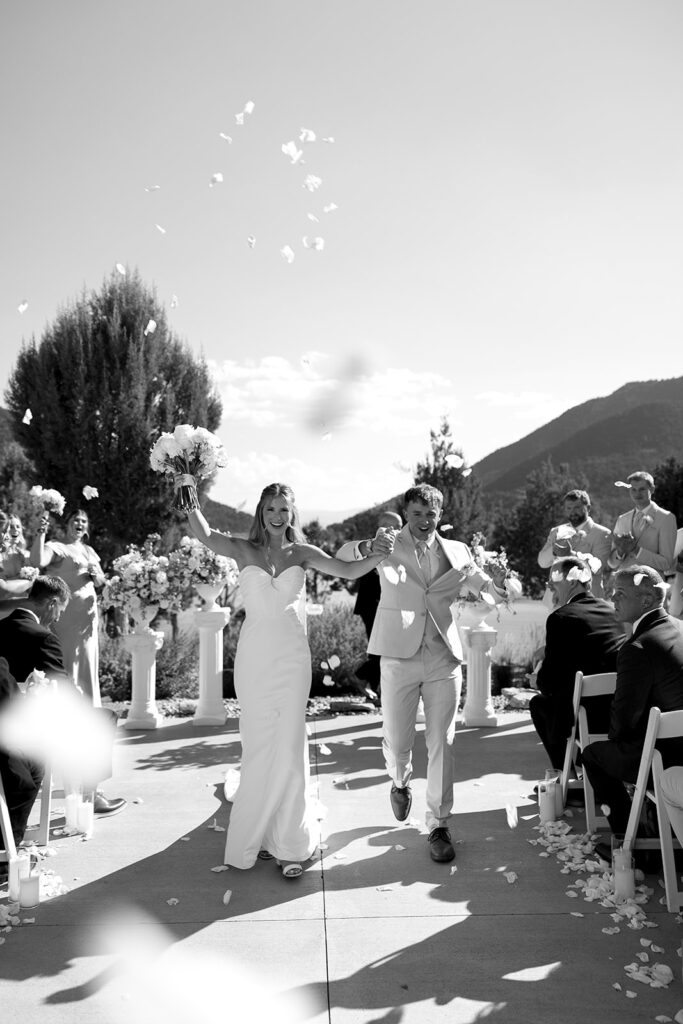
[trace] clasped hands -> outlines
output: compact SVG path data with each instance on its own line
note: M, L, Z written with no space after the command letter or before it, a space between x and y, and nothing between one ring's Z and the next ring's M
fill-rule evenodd
M636 550L639 544L631 533L623 535L613 534L613 545L616 550L618 555L622 558Z
M384 527L380 527L371 542L373 555L380 554L386 557L392 553L394 546L397 531Z

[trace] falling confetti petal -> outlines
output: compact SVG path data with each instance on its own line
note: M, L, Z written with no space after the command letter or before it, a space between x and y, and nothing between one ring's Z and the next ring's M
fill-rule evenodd
M243 126L244 124L244 114L242 113L239 113L235 114L235 121L237 126Z
M326 755L330 755L332 752L330 748L325 744L319 744L319 750L321 754Z
M219 137L225 141L230 144L233 142L232 137L226 134L227 133L219 132Z
M470 468L465 468L467 469L463 469L461 473L462 477L467 477L472 473L472 469Z
M162 234L166 234L166 229L159 224L157 223L156 222L155 226L158 231Z
M126 274L126 269L124 265L120 263L116 263L116 270L123 276L127 275Z
M319 223L319 219L316 215L312 213L308 213L307 215L308 219L315 223Z
M330 431L323 433L321 436L321 440L324 442L330 442L332 435Z
M335 141L334 137L323 137L322 141L331 144L335 142Z
M295 253L289 245L285 245L280 251L281 256L290 264L294 261L295 257Z
M229 870L229 865L222 864L211 868L210 870L214 873L221 873L225 871Z
M155 184L150 186L146 186L144 190L147 192L150 192L158 190L162 187L161 186L157 184Z
M517 807L511 804L506 804L505 808L507 817L507 821L510 828L516 828L518 824L518 816Z
M255 236L251 235L247 237L247 243L250 249L254 248L256 243L256 239Z
M188 842L190 841L190 837L181 837L179 841Z
M97 488L87 485L85 485L82 490L82 494L88 501L99 497L99 493Z
M227 906L229 904L232 894L232 890L227 889L225 892L222 900L223 904Z
M144 331L144 335L153 334L157 327L157 322L153 319L149 319L146 327Z
M216 172L212 174L209 184L210 189L211 188L218 184L223 182L223 176L222 172Z
M328 660L329 668L333 670L339 667L341 663L340 658L334 653Z
M255 107L255 102L250 100L245 103L243 110L244 114L251 115Z
M334 203L329 203L323 207L323 212L326 214L338 209L338 205Z
M22 423L26 425L30 425L33 417L31 410L27 408L24 415L22 419Z
M180 899L176 898L170 898L166 901L169 906L174 906L178 904Z
M303 187L309 191L312 192L316 191L322 184L322 180L320 177L310 174L304 179Z
M316 133L309 129L301 127L298 141L309 143L316 141Z
M454 866L451 866L450 872L451 876L455 874L458 870L457 866L453 865Z
M324 249L325 243L323 238L319 237L310 238L309 236L304 236L302 241L305 248L317 251L321 251Z
M518 877L517 873L513 871L507 871L509 872L504 872L504 876L509 884L513 884L517 881Z
M329 687L335 684L332 677L328 674L326 674L323 678L322 682L324 683L322 684Z
M464 458L456 453L451 453L445 457L445 461L449 468L453 468L457 469L462 467L464 464Z
M17 308L19 313L22 315L28 308L28 302L25 300L19 304Z
M291 164L294 165L298 163L303 157L303 150L297 148L296 143L291 139L288 143L282 144L281 148L283 153L290 158Z
M170 306L172 309L177 307L178 305L178 299L177 295L173 294L171 299Z

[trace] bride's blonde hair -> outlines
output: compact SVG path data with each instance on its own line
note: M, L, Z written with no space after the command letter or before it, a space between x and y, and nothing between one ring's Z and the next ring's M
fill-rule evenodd
M293 491L287 484L273 483L263 489L255 513L248 540L253 543L260 546L267 546L267 532L265 528L263 514L266 505L275 497L282 497L287 501L291 514L291 522L286 529L285 536L291 542L301 542L305 540L300 522L299 513L295 503L295 497Z

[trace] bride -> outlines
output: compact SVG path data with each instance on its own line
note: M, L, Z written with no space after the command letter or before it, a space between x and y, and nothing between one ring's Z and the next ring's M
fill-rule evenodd
M240 570L239 583L246 613L238 643L234 667L235 689L241 707L240 728L242 762L240 783L231 812L224 862L239 868L251 868L257 859L276 859L286 879L301 876L302 862L312 857L316 844L315 823L307 794L309 768L305 712L311 681L311 656L306 636L305 569L314 568L325 574L354 580L370 571L391 552L391 539L379 533L368 557L354 562L342 561L305 542L292 490L286 484L272 483L262 491L248 539L240 539L212 530L199 509L187 514L192 533L216 553L235 559Z

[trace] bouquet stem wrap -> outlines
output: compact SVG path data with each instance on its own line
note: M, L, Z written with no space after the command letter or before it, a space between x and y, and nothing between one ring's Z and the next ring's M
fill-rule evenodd
M172 506L176 511L186 512L200 509L195 479L190 473L180 473L175 477L174 482L175 491Z

